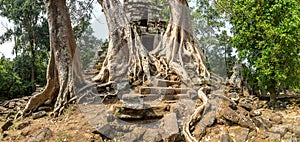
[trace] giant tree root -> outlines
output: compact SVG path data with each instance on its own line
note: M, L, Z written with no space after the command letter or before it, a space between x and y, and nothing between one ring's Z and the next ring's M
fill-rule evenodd
M190 13L187 1L177 0L169 0L168 3L169 3L171 15L169 24L159 44L150 54L154 56L156 68L160 74L166 77L170 74L176 74L182 82L191 86L194 84L201 84L201 81L210 79L210 74L206 67L205 57L200 48L200 46L196 38L194 37L191 22Z
M58 80L59 76L57 76L58 72L61 74L66 74L62 76L68 77L69 76L67 75L72 73L70 72L57 71L54 67L54 60L52 55L49 62L47 78L47 84L44 91L33 95L28 102L23 111L19 113L16 117L20 116L19 115L23 116L27 116L37 109L40 106L44 104L52 104L54 101L54 109L52 113L55 116L62 114L62 113L64 109L70 102L70 101L74 100L75 96L73 88L73 81L72 83L73 78L65 78Z
M198 142L198 140L191 134L190 129L191 131L191 126L195 125L197 121L201 118L201 115L207 105L208 101L208 100L205 93L203 91L204 88L203 87L198 90L198 97L202 100L202 104L198 107L196 109L192 115L188 117L187 122L184 123L183 128L183 132L182 132L185 138L188 142Z
M110 34L109 38L109 42L108 53L104 61L101 69L98 75L93 78L93 82L94 81L101 83L112 81L118 82L131 79L131 83L138 80L143 80L143 83L150 80L150 57L147 51L143 45L135 29L132 29L128 20L125 15L122 5L119 0L115 1L102 0L98 0L103 9L104 14L105 14Z
M201 88L198 92L198 97L202 100L202 104L196 108L194 113L187 119L183 126L183 134L185 138L188 142L197 142L202 140L207 134L206 130L212 126L219 125L232 126L230 125L238 126L249 129L249 131L257 131L257 127L255 121L251 118L249 114L250 112L246 110L241 106L234 101L225 96L224 91L222 90L213 91L211 94L206 95L203 91L204 88Z

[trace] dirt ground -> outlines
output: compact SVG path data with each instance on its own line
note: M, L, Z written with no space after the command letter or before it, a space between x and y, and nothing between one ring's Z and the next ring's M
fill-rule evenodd
M60 142L83 142L96 141L100 141L100 136L97 134L93 134L92 132L94 129L89 124L85 118L80 111L77 105L71 105L66 111L63 115L56 118L52 118L47 116L34 120L30 117L24 119L14 120L13 125L9 127L9 129L0 135L0 141L9 142L23 141L27 141L31 137L36 135L44 128L49 128L52 132L52 136L47 139L47 141ZM0 127L4 124L6 120L5 120L4 116L0 116ZM30 124L22 129L19 128L21 123L26 124Z

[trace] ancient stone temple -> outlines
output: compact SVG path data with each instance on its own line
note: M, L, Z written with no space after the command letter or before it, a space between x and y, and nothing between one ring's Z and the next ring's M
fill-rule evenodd
M125 82L97 84L95 88L89 90L93 92L78 99L79 104L83 104L81 107L82 112L86 115L92 125L97 126L97 131L108 138L126 141L152 141L171 140L179 141L183 139L180 134L180 130L183 126L183 116L187 116L193 113L198 97L196 92L181 82L173 80L173 81L161 78L155 78L154 76L148 86L144 86L137 82L130 83L126 81ZM124 10L132 28L137 31L143 44L148 51L153 50L160 41L162 35L166 29L166 23L161 13L164 7L153 0L124 0ZM107 47L109 45L104 45L98 52L98 56L95 67L85 74L87 80L98 73L105 58ZM106 118L101 115L90 115L96 112L100 114L105 114Z
M137 25L142 27L146 27L150 28L148 30L149 33L156 33L161 31L158 31L162 29L165 27L166 23L162 16L163 6L161 3L156 2L156 0L124 0L124 5L125 11L129 21L131 22L131 24Z
M165 31L166 27L166 22L164 18L162 13L164 6L156 0L124 0L124 7L127 17L130 22L131 26L136 29L138 33L141 37L143 45L150 51L157 45L159 39L159 35Z
M192 83L188 83L183 79L198 77L198 73L190 73L194 76L180 76L181 73L163 73L159 75L155 74L151 75L148 82L141 80L130 80L130 74L125 74L129 78L122 81L92 82L79 89L77 94L80 94L77 100L81 110L91 125L96 129L94 132L103 136L104 141L163 141L214 141L280 141L300 141L300 112L292 111L293 115L297 114L299 117L291 117L286 115L287 111L281 114L268 109L267 101L259 101L258 97L250 95L247 89L242 89L240 84L241 80L239 73L240 67L237 65L233 74L226 87L222 78L212 73L208 80L196 80ZM135 0L124 0L123 6L131 27L137 31L141 40L143 45L150 51L155 48L166 28L166 23L161 13L165 8L151 0L147 1ZM85 76L87 80L98 74L106 55L108 45L104 45L98 52L97 64L90 72L86 72ZM195 66L200 65L187 61L185 64L187 68L192 68L186 71L193 71ZM284 110L289 104L282 101L282 109ZM295 107L298 111L299 99L294 101ZM170 44L175 44L167 39L163 42ZM190 51L186 50L187 54L181 56L190 56ZM182 47L189 47L196 51L196 48L189 46L179 46ZM131 42L130 36L124 37ZM160 61L161 67L166 63ZM119 62L112 62L121 66ZM187 41L182 44L190 44ZM138 48L142 47L139 42ZM126 33L129 29L130 28L126 28ZM137 37L135 33L133 35Z
M138 34L139 34L143 44L146 48L147 50L151 51L159 42L161 35L165 31L167 24L165 19L163 16L162 12L164 7L162 3L157 2L157 0L124 0L124 9L126 13L127 17L131 24L132 28L137 29ZM102 66L102 62L104 61L108 48L108 44L107 43L102 45L100 49L97 52L97 54L95 58L91 64L88 70L85 71L86 75L90 75L89 79L94 75L98 73Z

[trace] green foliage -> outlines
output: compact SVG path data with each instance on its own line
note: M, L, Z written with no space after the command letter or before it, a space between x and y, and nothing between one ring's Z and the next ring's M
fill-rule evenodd
M36 84L43 86L46 85L46 80L47 82L46 77L48 61L50 57L50 55L48 51L42 50L38 52L36 56L36 61L39 61L35 63L36 67Z
M249 64L249 68L253 68L255 71L254 75L260 88L270 91L274 98L275 90L276 89L283 86L288 86L292 88L299 88L300 82L299 83L300 77L299 73L300 71L300 61L299 57L300 43L300 4L298 0L273 0L269 1L261 0L233 0L234 4L231 10L231 23L233 27L234 36L232 41L234 46L238 49L240 59L244 60Z
M16 72L22 80L22 85L24 93L20 91L21 95L26 95L30 94L34 91L36 83L44 84L45 80L40 78L37 82L37 73L45 73L39 69L45 69L45 66L36 66L43 64L44 60L49 59L45 56L42 56L46 58L40 58L42 53L49 50L49 39L48 26L47 21L44 16L45 12L44 4L42 0L17 0L13 1L9 0L0 0L0 16L6 17L13 25L11 29L8 29L4 35L0 35L0 43L12 40L15 42L14 47L14 54L17 56L14 60L13 67ZM31 90L27 88L31 86Z
M95 56L97 52L97 49L99 49L103 42L103 41L96 38L93 34L94 32L90 25L88 26L86 30L81 34L81 37L76 40L77 47L80 49L81 57L83 68L83 69L87 69L90 63L91 63Z
M18 74L13 71L13 62L8 59L6 59L2 54L2 57L0 59L0 81L1 79L0 86L0 94L6 97L10 97L18 93L20 89L19 85L20 86L22 84L21 79L18 75Z
M12 60L6 59L3 55L0 59L0 95L11 98L23 95L30 95L32 91L31 88L32 83L30 80L30 76L31 70L27 67L30 66L30 56L26 54L20 54L22 55L18 56L11 61ZM41 57L44 56L48 56L45 52L45 55L38 55L38 60L44 60L44 62L40 62L36 65L37 69L37 74L38 74L37 78L36 83L41 85L45 85L46 81L45 74L46 76L47 57Z
M45 24L46 19L41 15L45 14L44 4L42 0L13 0L15 1L7 0L0 0L0 16L6 17L9 21L13 23L14 25L11 29L7 29L7 32L3 35L0 36L0 43L1 43L12 40L12 38L15 42L15 54L22 50L31 50L27 48L34 48L32 47L27 46L27 45L30 40L32 40L37 37L41 33L39 29L43 26L47 26L49 25ZM35 40L34 42L39 42L39 40Z
M232 68L235 62L235 58L232 53L233 52L233 48L230 43L231 38L226 30L226 23L228 23L228 18L224 11L219 7L215 3L208 0L195 0L191 2L196 4L192 11L192 16L195 28L195 33L199 40L202 48L205 52L205 54L208 60L208 66L211 71L219 75L224 77L232 75Z
M2 35L0 35L0 44L9 41L15 41L14 50L15 58L11 61L2 57L1 62L2 67L0 72L2 76L0 80L2 95L18 96L25 95L29 95L34 91L33 88L36 84L41 85L46 85L46 72L49 56L50 45L49 38L49 30L47 21L45 17L45 9L43 0L0 0L0 16L6 17L14 25ZM74 29L74 34L77 40L82 36L89 36L85 38L87 44L85 48L91 48L94 42L96 47L97 42L92 36L91 32L85 33L86 29L90 26L91 13L92 7L87 1L81 0L76 1L72 0L68 2L71 15L70 15ZM34 79L31 77L34 76ZM89 39L89 37L93 38Z
M91 1L79 0L69 0L71 1L67 1L67 6L69 9L70 16L71 22L73 28L75 39L79 39L84 33L90 25L91 24L90 21L92 17L91 16L93 8L93 6L91 3Z

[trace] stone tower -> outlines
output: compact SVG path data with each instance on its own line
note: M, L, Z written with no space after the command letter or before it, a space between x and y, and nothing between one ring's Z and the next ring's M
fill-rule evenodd
M159 37L158 36L165 31L166 27L166 22L163 17L162 14L163 9L164 11L164 6L156 0L124 0L124 8L129 21L130 21L131 26L135 29L136 29L142 40L143 45L150 51L151 50L156 46L159 41Z

